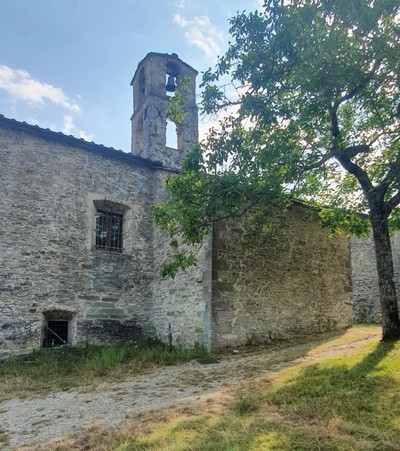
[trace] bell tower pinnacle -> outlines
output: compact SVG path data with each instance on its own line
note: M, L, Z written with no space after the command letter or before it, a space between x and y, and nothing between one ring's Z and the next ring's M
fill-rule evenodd
M179 169L184 156L198 140L198 116L195 93L196 87L195 80L198 72L178 58L176 54L149 53L139 64L132 80L133 92L133 114L131 118L132 124L132 153L147 159L160 162L168 167ZM170 104L170 99L181 87L182 99L183 119L179 122L168 117L168 108ZM173 132L176 133L176 148L167 147L167 121L174 122Z

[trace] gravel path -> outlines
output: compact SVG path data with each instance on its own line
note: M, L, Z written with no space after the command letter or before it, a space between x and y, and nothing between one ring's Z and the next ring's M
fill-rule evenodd
M9 438L9 445L2 449L11 450L37 442L53 439L92 425L104 427L122 425L134 415L160 409L165 409L189 398L214 393L222 388L252 377L266 373L282 366L304 361L312 361L341 352L345 349L357 348L368 342L377 340L376 336L328 349L316 355L306 355L309 345L298 345L280 350L271 351L260 347L256 352L232 354L213 364L206 364L196 361L176 366L159 368L149 373L136 376L125 382L111 383L103 383L90 392L72 390L53 393L43 397L28 399L13 399L0 403L0 427ZM305 356L287 363L287 352L304 350Z

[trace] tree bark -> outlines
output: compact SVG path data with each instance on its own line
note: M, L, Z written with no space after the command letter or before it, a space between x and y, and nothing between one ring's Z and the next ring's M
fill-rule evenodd
M370 209L370 217L375 249L378 275L380 298L382 318L382 339L383 341L400 339L400 320L394 279L393 262L387 215L386 215L376 207Z

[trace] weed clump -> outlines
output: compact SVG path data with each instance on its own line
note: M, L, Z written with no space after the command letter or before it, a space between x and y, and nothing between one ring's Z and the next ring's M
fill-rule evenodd
M143 337L129 343L114 345L104 345L100 346L90 345L80 348L66 347L42 349L34 351L28 355L11 358L0 362L0 401L8 398L26 396L37 393L88 385L100 377L110 380L121 380L131 375L138 374L152 367L175 364L185 362L198 358L209 358L210 354L203 348L198 346L191 349L184 349L180 347L172 347L152 338Z

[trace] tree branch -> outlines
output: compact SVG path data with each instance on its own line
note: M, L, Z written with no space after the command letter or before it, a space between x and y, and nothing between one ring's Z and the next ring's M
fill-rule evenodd
M354 146L349 146L340 151L346 156L346 157L350 159L361 153L367 153L371 150L369 145L356 145Z
M385 212L388 216L392 211L393 209L400 205L400 191L391 198L391 199L385 203Z
M335 101L333 105L333 109L336 111L339 106L344 102L351 99L364 89L366 85L370 82L375 74L381 63L381 59L377 59L379 60L376 60L370 72L359 85L356 86L352 89L346 94Z
M373 185L366 171L351 161L351 158L359 153L369 151L369 146L364 145L347 147L343 149L340 148L340 131L337 116L337 108L339 107L334 105L328 107L331 123L331 131L333 138L332 149L331 153L339 162L346 171L355 176L367 198L373 190Z
M303 169L304 171L308 171L314 169L316 169L322 166L325 162L334 157L333 153L329 152L330 153L325 154L319 161L313 164L305 166Z
M337 140L340 134L340 131L338 123L337 114L337 106L333 105L328 107L328 111L330 116L331 130L331 131L333 138L333 148L336 149L337 145Z
M399 151L394 162L388 165L389 166L389 170L387 174L383 180L382 179L381 185L385 191L387 190L391 182L391 181L396 180L399 178L400 172L400 151Z
M343 154L338 150L335 154L336 159L338 160L344 169L356 178L360 185L363 191L367 198L369 198L371 193L374 189L371 181L367 173L360 167L356 164L351 161L347 156Z

